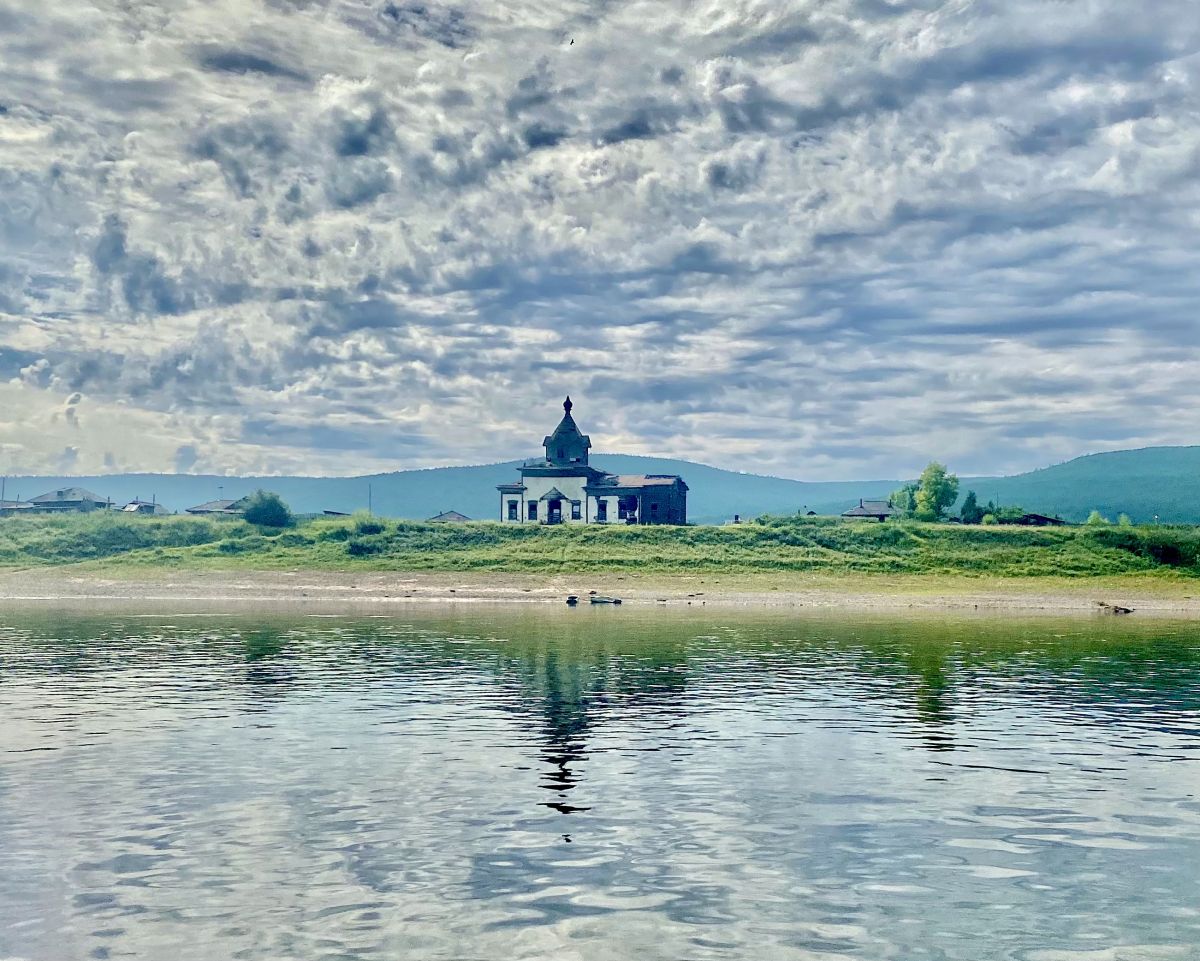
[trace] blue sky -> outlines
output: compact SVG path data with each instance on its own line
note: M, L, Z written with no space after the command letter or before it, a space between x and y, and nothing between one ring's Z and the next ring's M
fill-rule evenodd
M909 475L935 456L962 473L1015 472L1099 449L1200 442L1200 54L1195 0L766 0L441 3L437 0L74 0L38 4L0 0L0 472L148 470L335 473L499 460L534 453L569 391L597 450L656 454L808 479Z

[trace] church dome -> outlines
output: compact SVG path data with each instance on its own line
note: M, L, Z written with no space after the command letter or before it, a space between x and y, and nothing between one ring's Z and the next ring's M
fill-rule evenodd
M546 460L554 466L563 466L588 465L588 451L591 446L590 438L580 432L571 414L573 405L569 395L563 403L564 415L553 433L543 439L546 455Z

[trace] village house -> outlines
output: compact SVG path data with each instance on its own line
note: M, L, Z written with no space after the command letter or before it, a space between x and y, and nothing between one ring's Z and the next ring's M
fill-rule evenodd
M170 512L164 505L158 504L155 501L147 502L136 498L119 509L122 513L131 514L161 516L170 514Z
M28 503L32 506L32 512L46 513L87 512L111 507L111 501L80 487L71 487L49 492L30 499Z
M517 483L497 485L500 496L500 520L505 523L578 524L686 524L686 498L688 487L679 475L614 475L589 466L590 438L580 432L572 417L572 402L568 396L563 404L564 416L552 434L544 438L545 457L526 461L520 469L520 479Z
M239 517L244 514L246 497L235 500L226 499L210 501L193 507L186 508L185 513L197 516L235 516Z
M441 523L445 522L454 523L461 523L471 521L470 517L455 510L447 510L427 519L430 522L436 522Z
M888 500L866 500L860 499L858 505L842 513L843 518L851 519L884 521L899 514Z

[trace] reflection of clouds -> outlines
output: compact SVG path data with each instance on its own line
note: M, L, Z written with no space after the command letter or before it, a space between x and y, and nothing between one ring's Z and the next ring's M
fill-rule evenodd
M1194 753L1198 732L1184 712L1199 690L1186 650L1140 643L991 646L958 625L907 642L894 627L713 615L704 621L632 615L618 622L492 611L447 621L258 625L208 630L159 619L81 629L78 640L31 642L46 632L1 633L0 702L31 736L51 737L56 751L18 755L6 726L0 775L0 928L5 951L30 957L83 956L96 949L182 959L347 956L574 958L649 957L885 958L936 950L948 958L976 959L979 943L1067 952L1132 941L1195 942L1195 916L1163 906L1188 903L1200 857L1200 820L1191 765L1166 759ZM1145 698L1165 721L1119 720L1092 705L1095 688L1128 701L1150 675L1174 679ZM942 726L953 706L954 752L935 755L921 748L928 728ZM576 809L566 816L545 806L547 783ZM266 700L273 712L266 728L243 709Z

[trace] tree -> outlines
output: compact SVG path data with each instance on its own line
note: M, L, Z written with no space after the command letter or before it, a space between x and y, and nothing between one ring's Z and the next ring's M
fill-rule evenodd
M902 517L911 518L916 510L916 495L919 486L915 483L910 483L894 492L888 500L891 505Z
M1130 516L1125 513L1121 513L1118 518L1118 525L1122 527L1129 527L1133 526Z
M986 511L979 506L975 492L971 490L967 494L960 512L960 518L964 524L980 524Z
M915 507L913 516L920 520L933 521L941 519L957 499L959 482L957 476L949 473L944 465L935 461L929 463L922 473L918 482L915 497Z
M293 514L277 493L259 490L245 499L243 515L247 522L262 526L282 528L291 526L294 522Z
M1087 519L1086 524L1090 526L1103 526L1111 523L1108 518L1104 517L1098 510L1093 509Z

